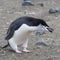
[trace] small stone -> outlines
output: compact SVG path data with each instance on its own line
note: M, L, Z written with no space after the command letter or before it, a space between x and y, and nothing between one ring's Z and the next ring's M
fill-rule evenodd
M49 46L45 43L43 42L37 42L36 45L37 45L40 46L38 45Z
M53 58L49 58L46 60L53 60Z
M5 23L9 25L10 22L7 22Z
M60 9L58 8L52 8L48 10L50 11L49 12L50 14L60 12Z
M34 6L34 4L30 1L24 1L22 4L22 6Z
M6 51L0 50L0 53L3 57L6 53Z
M37 5L43 7L45 5L42 3L37 3Z
M41 35L45 34L45 32L38 32L40 31L36 32L36 35L40 36Z
M37 56L40 55L36 53L35 55Z
M34 15L37 14L33 11L30 11L26 10L25 9L24 14L30 14Z

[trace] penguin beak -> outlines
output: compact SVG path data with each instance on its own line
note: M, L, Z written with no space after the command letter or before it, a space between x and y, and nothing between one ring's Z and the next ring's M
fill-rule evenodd
M53 28L47 27L47 30L52 33L54 30Z
M52 33L54 30L54 29L48 26L47 28L47 26L43 26L43 29L46 31L48 31Z

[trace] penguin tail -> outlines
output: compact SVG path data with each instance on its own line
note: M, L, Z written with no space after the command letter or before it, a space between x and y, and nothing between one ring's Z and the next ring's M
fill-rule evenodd
M7 48L9 45L9 43L4 46L1 48Z

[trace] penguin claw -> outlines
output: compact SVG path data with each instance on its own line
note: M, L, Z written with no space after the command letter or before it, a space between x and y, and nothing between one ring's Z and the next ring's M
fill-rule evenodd
M16 53L22 53L22 51L18 51L17 49Z
M23 51L23 52L28 53L32 52L26 49L24 50Z

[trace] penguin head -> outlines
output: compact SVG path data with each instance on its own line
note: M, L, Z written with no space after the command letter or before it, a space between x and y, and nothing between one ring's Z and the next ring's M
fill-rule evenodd
M54 30L53 28L49 27L50 26L39 25L39 29L37 30L44 31L42 32L48 31L52 33Z
M44 20L40 20L40 24L38 25L41 25L43 29L43 30L48 31L52 33L54 30L54 29L49 26Z
M50 27L46 27L47 30L52 33L54 30L54 29Z

